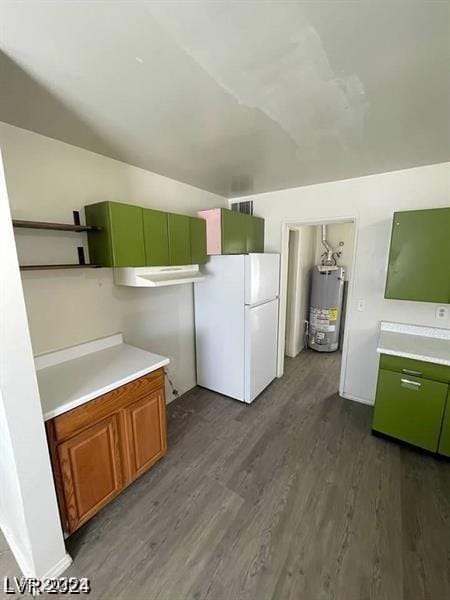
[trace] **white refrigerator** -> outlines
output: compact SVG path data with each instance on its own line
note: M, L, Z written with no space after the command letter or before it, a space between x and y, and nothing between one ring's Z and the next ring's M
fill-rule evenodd
M211 256L203 271L206 276L205 280L194 284L197 374L198 385L250 404L270 383L276 376L279 297L279 254L266 253L256 254Z

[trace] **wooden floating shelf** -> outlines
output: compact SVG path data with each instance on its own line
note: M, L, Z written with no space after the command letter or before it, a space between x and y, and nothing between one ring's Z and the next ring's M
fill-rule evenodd
M39 229L44 230L69 231L75 232L96 231L101 231L101 227L63 223L40 222L32 221L19 220L13 219L13 226L17 228Z
M21 265L20 268L21 271L47 270L75 269L91 268L101 268L101 265L87 264L62 264L58 265L54 264L52 265Z

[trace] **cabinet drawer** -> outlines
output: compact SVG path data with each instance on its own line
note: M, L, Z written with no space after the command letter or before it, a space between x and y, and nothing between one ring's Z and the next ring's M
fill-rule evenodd
M437 451L442 420L448 388L447 384L441 383L386 370L381 368L379 372L373 426L374 430L399 439L433 452Z
M408 358L383 354L382 353L380 360L380 369L388 370L418 377L446 383L450 383L450 367L425 361L420 361Z
M108 416L119 409L136 400L147 395L156 390L164 387L164 376L163 369L159 369L151 373L113 390L62 415L58 416L53 419L53 433L55 441L61 441L68 438L96 422Z

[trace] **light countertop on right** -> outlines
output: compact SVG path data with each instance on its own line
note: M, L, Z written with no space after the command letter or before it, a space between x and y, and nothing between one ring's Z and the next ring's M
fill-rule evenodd
M377 350L378 353L404 357L443 365L450 366L450 329L420 326L393 322L381 321L380 334Z

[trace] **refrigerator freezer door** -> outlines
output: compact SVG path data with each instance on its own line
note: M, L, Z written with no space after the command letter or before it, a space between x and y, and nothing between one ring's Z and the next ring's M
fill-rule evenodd
M279 265L280 259L279 254L264 253L258 254L249 254L245 256L245 304L250 305L256 305L263 302L277 298L279 293Z
M243 255L228 256L220 255L211 257L202 270L206 277L204 281L194 284L196 345L197 371L197 383L201 386L242 401L244 400L244 341L245 318L244 291L244 259Z
M278 313L278 299L253 307L245 306L245 402L250 403L265 389L276 376L277 348Z

